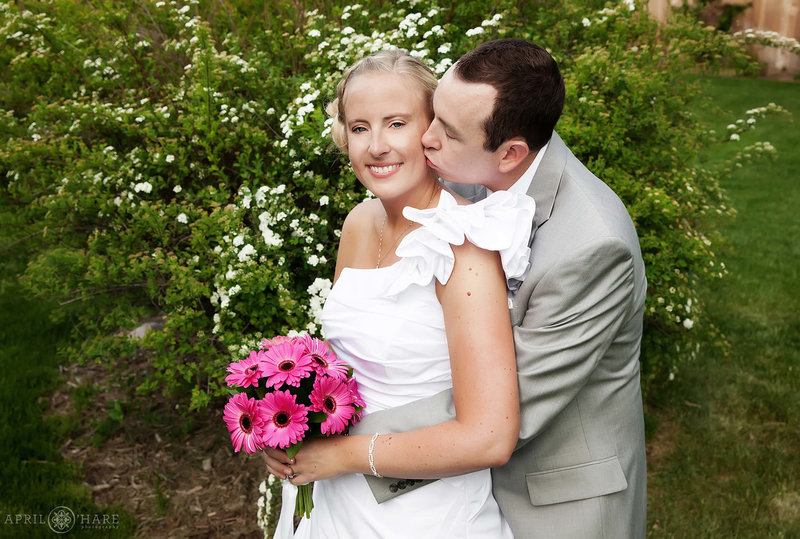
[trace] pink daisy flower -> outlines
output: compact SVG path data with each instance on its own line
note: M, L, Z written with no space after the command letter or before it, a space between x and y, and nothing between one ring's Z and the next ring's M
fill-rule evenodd
M294 342L295 338L284 336L277 336L271 339L262 339L259 344L259 348L264 351L268 350L270 348L275 345L290 342Z
M302 340L308 354L312 357L314 370L321 375L328 375L337 378L343 379L347 377L349 370L348 365L340 360L338 358L324 341L307 335Z
M352 416L351 425L355 424L361 417L363 413L363 409L367 406L365 402L358 391L358 384L355 378L353 377L347 379L347 383L353 402L353 406L360 409Z
M305 351L305 347L300 343L283 343L271 347L261 358L260 367L264 376L268 376L267 385L277 389L284 383L292 386L299 387L302 378L309 377L313 369L311 357Z
M266 394L259 404L261 416L265 419L265 425L262 434L262 445L275 448L284 448L301 441L309 428L307 422L308 407L296 402L296 397L286 390Z
M327 413L327 418L321 423L320 427L322 434L339 434L344 431L355 411L352 405L353 399L346 380L321 376L316 380L310 396L311 403L310 410Z
M231 439L235 452L239 452L243 446L246 453L251 454L260 449L261 437L265 421L259 409L259 401L254 398L248 398L245 393L240 393L230 398L224 409L223 418L231 435Z
M227 368L227 372L231 373L225 379L228 386L239 386L245 388L251 386L258 386L259 379L262 375L260 367L260 362L264 353L263 351L252 351L247 359L237 362L232 362Z

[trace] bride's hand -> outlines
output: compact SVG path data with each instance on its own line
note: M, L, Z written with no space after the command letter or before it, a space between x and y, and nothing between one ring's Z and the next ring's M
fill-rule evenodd
M260 452L269 472L270 473L283 480L292 475L294 472L290 466L294 463L294 459L290 459L284 451L268 447Z
M301 485L338 476L345 471L342 466L341 454L339 452L343 436L334 436L326 438L314 438L305 440L292 465L293 477L290 473L290 482L295 485Z

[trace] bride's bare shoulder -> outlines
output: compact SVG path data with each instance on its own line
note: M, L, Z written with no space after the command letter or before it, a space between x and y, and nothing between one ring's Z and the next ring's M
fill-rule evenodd
M368 234L375 227L383 213L383 207L378 199L366 199L358 204L348 213L343 224L342 230L342 234Z

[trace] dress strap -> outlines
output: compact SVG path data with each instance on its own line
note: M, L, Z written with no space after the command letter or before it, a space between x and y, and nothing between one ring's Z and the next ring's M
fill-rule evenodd
M507 280L520 280L528 270L530 253L529 242L535 209L535 202L529 195L498 191L478 202L468 205L460 205L448 191L442 191L437 206L429 209L403 208L403 216L423 226L409 233L400 243L396 251L401 260L398 264L402 265L402 276L389 284L387 295L395 295L412 284L427 285L434 276L439 282L446 284L452 272L455 260L451 245L462 245L466 240L483 249L499 252Z

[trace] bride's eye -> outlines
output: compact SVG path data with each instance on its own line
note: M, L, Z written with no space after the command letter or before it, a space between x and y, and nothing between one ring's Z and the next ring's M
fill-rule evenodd
M354 133L361 133L366 131L366 128L362 126L355 126L351 128L351 132Z
M397 128L399 128L405 125L403 122L399 121L395 121L390 124L390 127Z

